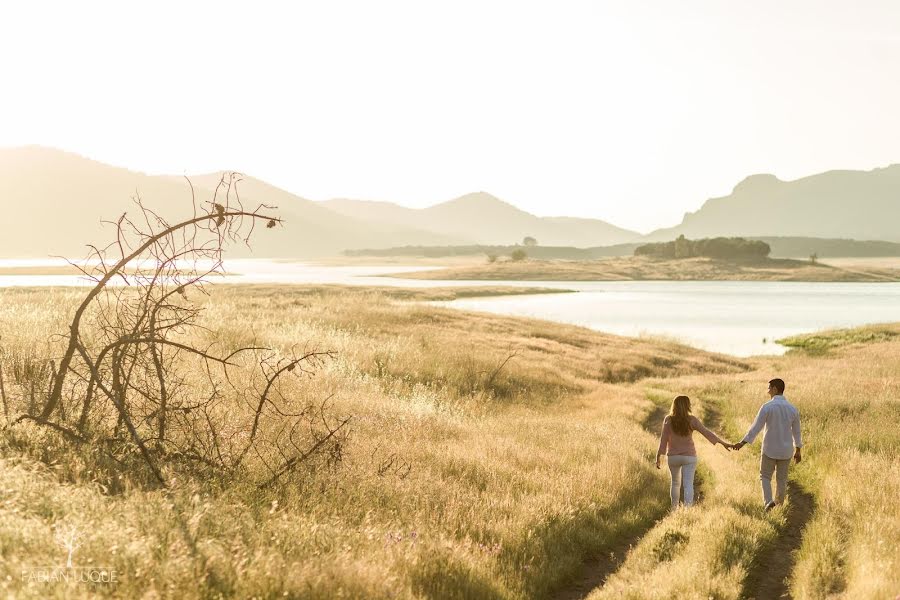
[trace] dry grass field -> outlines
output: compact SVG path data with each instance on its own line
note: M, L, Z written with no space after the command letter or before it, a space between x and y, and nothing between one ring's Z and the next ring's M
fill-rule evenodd
M453 280L609 281L628 280L717 280L837 282L842 281L900 281L900 271L895 262L867 263L859 259L838 266L790 259L767 259L748 262L720 260L707 258L671 259L672 260L633 256L584 261L546 260L501 261L400 274L396 276L411 279Z
M785 394L801 411L805 449L803 463L792 466L787 503L763 518L759 510L758 443L730 455L712 450L700 455L705 464L703 508L678 511L662 520L640 541L618 572L589 598L781 598L894 598L900 589L900 505L896 500L900 491L900 433L895 425L900 421L900 337L900 326L890 325L809 336L811 352L804 350L802 335L790 341L800 349L783 357L754 359L752 371L736 375L648 380L643 384L663 399L677 391L704 400L703 408L733 440L743 435L764 398L766 382L775 373L789 382ZM827 350L822 350L823 339L832 340Z
M736 359L662 341L624 338L555 323L460 312L414 302L469 293L465 290L418 291L317 286L214 286L193 342L227 349L261 343L285 353L296 347L334 350L335 356L311 373L284 380L282 393L307 402L326 400L335 417L352 416L352 428L339 454L315 460L267 489L252 485L253 475L225 480L173 465L167 468L168 490L152 485L129 464L112 461L99 446L71 444L54 431L25 420L0 431L0 587L2 595L19 598L119 597L128 598L577 598L767 598L785 591L796 598L893 598L900 590L900 502L900 433L900 328L892 326L791 340L796 350L783 357ZM762 512L756 472L759 442L735 454L700 443L700 499L696 507L668 512L668 474L652 468L660 412L677 392L694 397L698 416L728 437L739 438L764 399L766 381L777 374L788 382L787 396L801 408L806 446L803 464L793 469L788 503L767 515ZM45 394L42 364L60 354L61 338L82 289L0 289L0 364L5 384L4 422L10 423ZM28 577L36 568L66 565L58 533L74 526L80 534L73 565L103 565L117 574L117 583L44 582Z

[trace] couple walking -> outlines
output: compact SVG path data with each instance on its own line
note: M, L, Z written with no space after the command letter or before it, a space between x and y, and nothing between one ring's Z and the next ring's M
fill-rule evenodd
M768 392L771 400L763 404L748 432L740 442L733 444L724 441L705 427L701 421L691 414L690 399L686 396L678 396L674 399L670 413L664 420L655 467L660 468L661 457L666 454L671 476L671 500L673 509L677 507L682 483L684 490L684 503L687 507L693 504L693 482L697 464L697 457L692 435L695 430L708 439L713 445L720 444L729 450L739 450L745 445L752 442L765 427L760 464L760 476L765 510L769 511L784 499L789 465L791 457L797 462L801 461L801 440L799 411L784 398L785 382L780 379L773 379L769 381ZM771 481L774 473L776 481L776 493L773 499Z

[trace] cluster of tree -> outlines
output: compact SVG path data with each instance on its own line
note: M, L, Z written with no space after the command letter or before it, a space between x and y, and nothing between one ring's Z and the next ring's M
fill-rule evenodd
M739 237L727 237L708 238L697 240L690 240L681 235L676 240L669 242L645 244L636 248L634 252L635 256L649 256L663 258L680 258L705 257L723 259L754 259L765 258L770 254L771 248L767 243L757 240L750 240Z

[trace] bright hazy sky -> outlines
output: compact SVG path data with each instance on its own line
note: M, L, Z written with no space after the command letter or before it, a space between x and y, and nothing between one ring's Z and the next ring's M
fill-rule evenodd
M868 169L900 161L900 2L859 0L649 1L442 2L328 1L314 2L107 2L7 2L0 10L0 146L39 144L70 150L107 163L152 173L193 173L235 168L314 200L341 197L387 200L421 208L471 191L486 190L534 214L596 217L642 231L674 224L709 197L726 194L747 174L770 171L787 180L834 168Z

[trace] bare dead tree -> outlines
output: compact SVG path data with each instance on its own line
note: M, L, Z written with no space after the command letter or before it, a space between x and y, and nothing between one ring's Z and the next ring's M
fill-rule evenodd
M54 430L72 442L96 441L110 452L137 452L157 483L167 485L162 464L190 463L230 474L239 473L252 459L268 473L261 485L270 485L315 455L332 456L346 439L348 418L335 422L329 418L326 403L297 402L284 388L284 378L310 375L334 353L315 349L285 353L258 347L221 348L215 343L197 341L210 331L201 323L203 307L195 297L207 295L210 279L223 274L223 251L229 243L247 243L260 224L270 229L282 223L270 206L245 207L238 192L239 174L224 174L209 201L198 203L191 185L192 216L172 224L136 196L134 217L126 213L113 223L117 239L103 249L92 245L87 262L73 263L94 285L74 312L59 364L51 361L43 377L48 389L41 411L30 409L15 421L29 420Z

